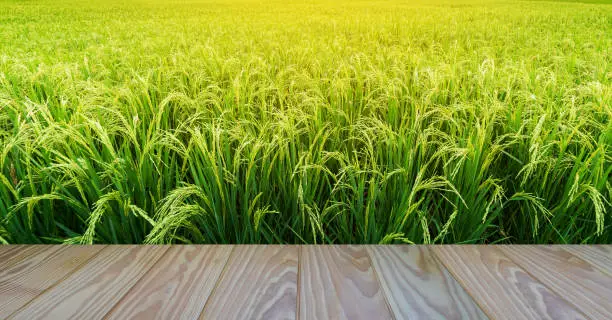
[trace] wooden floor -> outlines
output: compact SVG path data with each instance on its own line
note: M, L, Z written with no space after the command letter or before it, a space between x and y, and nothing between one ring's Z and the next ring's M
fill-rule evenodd
M612 319L612 246L596 246L0 246L0 319L318 319Z

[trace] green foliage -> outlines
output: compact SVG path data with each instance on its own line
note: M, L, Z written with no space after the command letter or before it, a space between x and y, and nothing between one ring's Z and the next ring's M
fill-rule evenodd
M489 1L261 1L229 0L161 1L58 1L5 1L0 7L0 243L575 243L612 243L612 68L612 5L567 2Z

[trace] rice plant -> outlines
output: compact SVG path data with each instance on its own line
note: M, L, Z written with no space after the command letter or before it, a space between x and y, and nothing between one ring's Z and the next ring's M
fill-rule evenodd
M612 243L612 5L609 1L409 0L327 1L179 0L27 1L6 0L0 3L0 243L604 243Z

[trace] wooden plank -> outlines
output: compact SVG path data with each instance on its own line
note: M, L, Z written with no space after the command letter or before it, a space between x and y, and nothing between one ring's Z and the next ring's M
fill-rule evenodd
M149 269L159 258L166 251L167 247L153 246L108 246L86 264L80 268L60 283L43 293L15 314L13 319L98 319L103 317Z
M582 259L570 253L559 246L503 246L502 250L519 265L528 270L531 274L558 294L566 296L571 303L589 317L596 319L608 319L612 314L612 278Z
M19 245L0 245L0 269L4 268L4 266L25 246Z
M397 246L368 246L367 249L392 311L397 319L487 319L486 315L482 312L478 306L459 284L435 258L427 246L413 246L399 245Z
M232 246L173 246L120 302L109 315L107 319L197 319L202 311L208 298L212 291L230 255Z
M206 319L292 319L296 318L297 302L298 246L257 246L245 245L235 247L227 264L217 287L207 302L201 318Z
M584 260L596 267L607 274L607 275L612 277L612 245L566 245L562 248Z
M39 245L21 245L17 246L11 246L5 251L0 255L0 269L7 269L16 264L20 263L21 261L29 258L40 253L47 252L48 254L51 247L54 251L59 248L57 246Z
M12 249L19 246L20 245L12 245L0 244L0 255L1 257L2 253Z
M92 246L88 247L78 246L45 246L45 250L21 260L10 267L0 271L0 319L4 319L23 306L47 289L65 277L101 250L104 246Z
M0 277L17 271L22 268L28 268L34 266L61 249L61 246L53 245L37 245L15 247L15 249L5 252L4 256L7 260L3 262L2 267L0 270Z
M391 319L392 316L388 307L365 247L361 246L303 246L301 256L300 285L300 319Z
M566 301L535 279L523 269L501 252L498 246L452 245L454 246L436 246L431 248L445 266L470 294L481 307L486 314L495 319L585 319L584 315L579 312Z

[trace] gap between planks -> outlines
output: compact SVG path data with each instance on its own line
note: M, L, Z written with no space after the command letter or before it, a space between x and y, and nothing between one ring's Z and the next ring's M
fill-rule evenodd
M300 305L301 290L301 286L302 258L302 245L298 245L298 259L297 280L297 285L296 306L296 320L300 320L300 310L301 306Z
M519 267L527 274L537 281L544 287L562 300L568 305L573 307L576 311L578 313L586 319L588 319L587 314L580 307L576 305L577 304L566 297L567 292L556 292L549 284L542 280L535 274L530 270L521 264L513 257L505 252L505 250L500 249L499 251L509 259L512 261ZM531 245L523 245L526 247ZM499 247L504 247L503 245Z
M101 248L88 258L83 261L73 269L69 272L46 288L44 289L22 306L13 311L6 319L12 319L14 315L15 315L24 309L41 296L43 295L57 286L69 277L75 272L76 272L82 268L103 251L108 245L99 245ZM71 246L67 245L58 245L61 247L65 246L69 250Z
M555 246L546 245L542 246L527 246L523 248L519 246L505 246L500 249L523 268L526 269L559 296L572 296L576 299L566 300L572 305L590 318L599 319L608 318L612 311L612 306L608 300L612 295L612 278L604 271L581 257L567 250L562 246Z
M221 246L182 245L169 247L165 253L116 305L106 316L107 319L190 319L194 319L199 316L218 281L220 275L226 265L234 246Z
M439 260L438 260L428 245L407 246L397 245L387 245L383 246L368 246L367 248L373 262L373 267L378 277L390 308L396 318L403 319L409 318L424 319L488 319L481 308Z
M212 296L215 295L218 288L221 280L224 276L227 270L229 262L231 258L234 253L236 246L237 245L232 245L230 252L221 272L215 282L215 284L202 309L199 314L199 316L195 319L202 319L203 317L204 312L210 301Z
M512 319L518 317L529 319L587 319L583 313L563 297L550 288L503 252L499 246L450 245L435 247L434 250L439 259L462 285L480 305L491 319Z
M388 293L384 290L384 286L383 281L380 276L377 270L375 263L374 263L371 251L371 249L376 247L367 246L369 247L366 247L366 255L367 255L371 265L375 279L376 279L383 294L382 295L387 308L389 310L391 317L393 320L397 320L398 319L389 301Z
M129 294L147 274L154 266L156 264L169 252L168 247L161 255L152 265L134 284L134 285L127 290L127 291L118 302L114 304L102 318L104 319L108 319L109 315L119 306L125 297L129 295Z
M297 290L298 248L294 246L262 246L247 245L237 247L231 256L225 274L220 280L215 294L211 296L203 312L201 319L294 319L297 308Z
M132 246L107 246L86 263L60 282L31 301L28 305L12 315L14 319L67 318L102 318L147 272L166 251L168 247L158 246Z
M476 298L473 294L468 288L462 279L458 278L454 273L449 270L445 264L440 258L435 250L431 249L431 253L433 257L444 270L446 270L451 277L461 286L464 291L472 300L484 314L488 319L495 319L491 314L487 312L483 305L483 302Z

